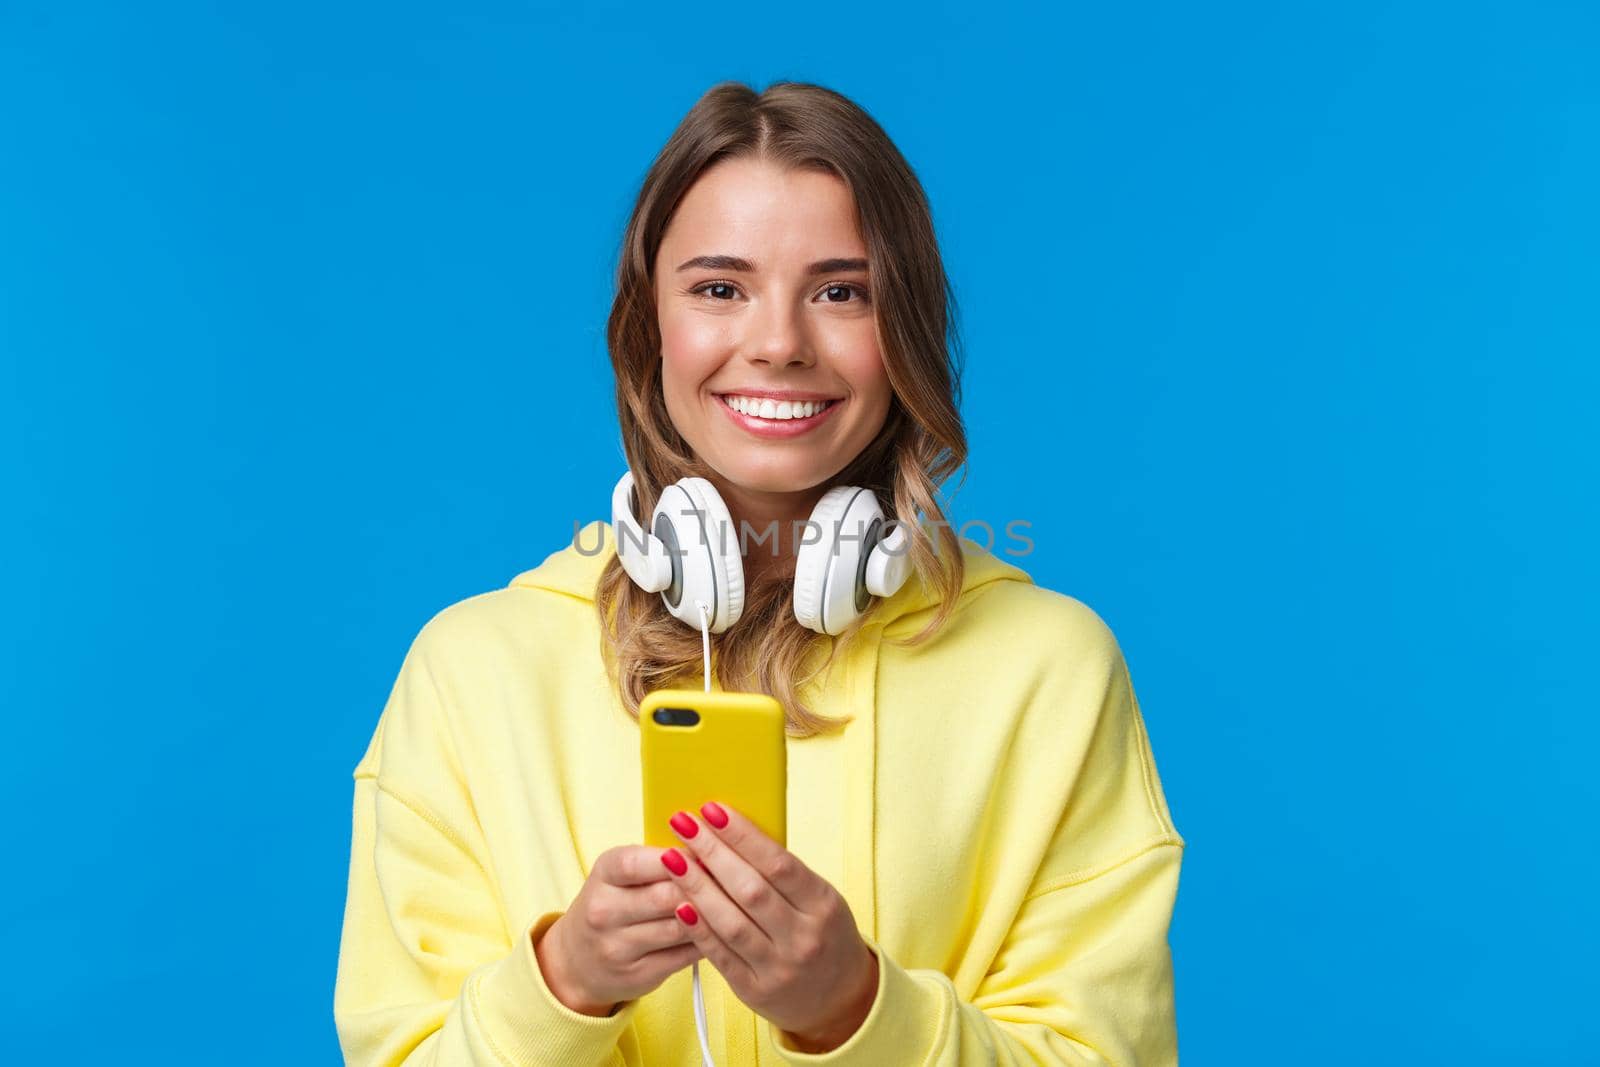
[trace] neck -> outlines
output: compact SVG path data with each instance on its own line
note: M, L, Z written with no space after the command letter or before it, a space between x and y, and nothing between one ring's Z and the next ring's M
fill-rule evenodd
M741 538L747 583L774 574L792 574L801 539L807 534L805 524L817 502L828 488L826 484L796 492L774 492L748 489L719 478L712 478L713 484L728 507L733 524L731 536Z

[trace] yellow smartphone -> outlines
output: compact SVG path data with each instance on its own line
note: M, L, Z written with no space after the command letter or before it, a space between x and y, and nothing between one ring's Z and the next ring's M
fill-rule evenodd
M729 803L785 848L787 776L785 720L781 704L768 694L664 688L648 694L641 703L640 716L644 844L662 849L682 845L667 821L680 809L703 821L700 805L712 800Z

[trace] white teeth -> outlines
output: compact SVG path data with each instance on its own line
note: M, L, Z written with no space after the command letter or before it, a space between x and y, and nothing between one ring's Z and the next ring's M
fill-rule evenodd
M808 401L801 402L783 401L734 395L728 395L721 398L731 408L747 415L774 421L808 418L829 406L833 401L814 402Z

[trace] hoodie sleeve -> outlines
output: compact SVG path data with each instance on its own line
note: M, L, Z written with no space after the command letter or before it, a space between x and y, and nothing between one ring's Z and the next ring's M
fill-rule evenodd
M345 1061L354 1067L468 1067L583 1067L619 1062L618 1041L634 1015L637 1001L627 1001L612 1017L592 1017L564 1006L545 984L532 943L562 912L552 911L508 927L486 853L444 729L440 696L428 661L438 637L426 626L407 656L366 753L354 771L353 820L348 885L334 995L335 1024Z
M781 1030L767 1023L773 1043L787 1063L887 1067L977 1067L981 1065L1058 1065L1062 1067L1168 1067L1177 1063L1171 963L1165 936L1177 886L1182 846L1162 841L1075 884L1056 887L1025 901L992 970L969 1002L961 997L949 977L939 970L901 967L871 938L867 942L879 959L879 986L871 1010L857 1031L843 1044L827 1053L805 1053L793 1047Z
M988 969L969 1000L941 970L903 967L873 939L866 939L879 961L879 984L872 1007L860 1027L841 1046L821 1054L799 1051L781 1030L767 1023L771 1042L788 1064L842 1067L969 1067L1022 1064L1078 1067L1175 1067L1177 1050L1172 961L1167 940L1185 842L1173 826L1125 664L1108 634L1102 658L1104 685L1091 740L1074 787L1059 814L1051 847Z

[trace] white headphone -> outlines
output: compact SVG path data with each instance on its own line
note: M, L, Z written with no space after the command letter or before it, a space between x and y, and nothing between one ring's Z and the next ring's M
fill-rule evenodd
M736 531L728 509L709 480L687 476L664 488L654 508L649 534L642 530L637 519L637 496L631 469L617 482L611 501L617 556L632 579L647 592L660 592L670 614L699 631L702 627L695 601L710 605L710 632L721 633L736 623L743 612L745 591L740 531ZM837 635L867 609L870 596L891 597L902 587L911 570L909 539L903 524L897 521L889 534L882 506L873 491L853 486L835 486L826 491L813 510L796 558L793 607L798 622L818 633ZM821 536L814 542L806 543L818 528Z

